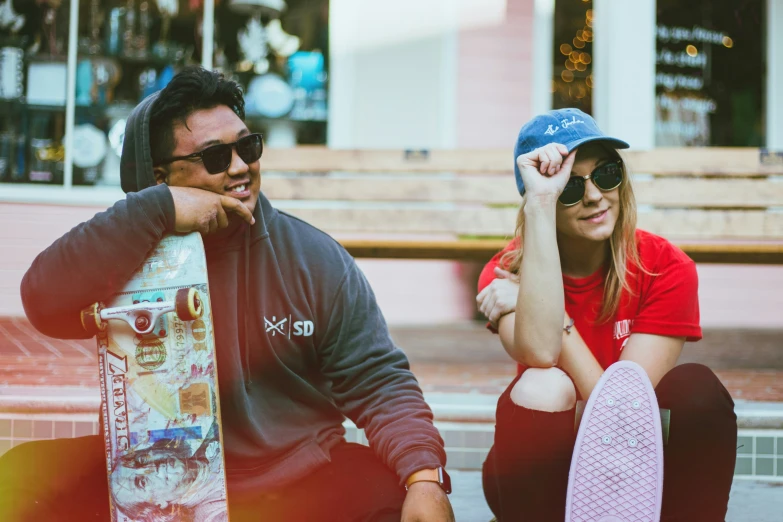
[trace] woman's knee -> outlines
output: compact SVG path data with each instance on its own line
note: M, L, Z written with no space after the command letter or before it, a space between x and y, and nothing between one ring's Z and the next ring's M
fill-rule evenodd
M576 392L575 387L571 379L565 372L558 368L551 368L528 368L521 376L512 389L510 395L512 401L519 406L532 410L551 412L567 411L576 405Z

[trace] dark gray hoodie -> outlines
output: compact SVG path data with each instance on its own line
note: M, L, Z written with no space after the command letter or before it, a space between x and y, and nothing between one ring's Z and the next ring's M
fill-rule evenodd
M443 442L432 422L432 416L403 352L394 345L369 284L349 254L333 238L300 220L273 208L262 193L254 212L254 226L237 221L224 231L205 239L216 341L228 485L232 491L268 491L291 483L329 460L330 448L344 439L343 421L346 416L364 429L374 451L403 480L415 470L445 465ZM25 310L32 324L46 335L61 338L86 338L78 312L92 302L104 300L120 289L158 241L174 230L175 214L171 192L166 185L155 185L149 143L149 121L154 95L141 102L128 120L121 162L122 187L127 197L61 237L37 257L23 279L21 291Z

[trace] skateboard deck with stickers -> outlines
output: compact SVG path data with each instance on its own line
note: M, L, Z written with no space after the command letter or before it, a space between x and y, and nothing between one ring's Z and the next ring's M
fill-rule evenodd
M214 336L205 253L201 236L197 233L165 236L128 281L122 290L104 303L97 303L82 311L81 318L85 330L96 336L99 355L103 429L112 521L165 520L217 522L229 520Z

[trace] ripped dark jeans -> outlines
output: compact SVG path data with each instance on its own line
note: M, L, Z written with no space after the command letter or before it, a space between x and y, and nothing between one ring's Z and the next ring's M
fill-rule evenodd
M671 410L671 427L668 443L664 449L664 488L661 520L667 522L724 522L736 459L737 425L733 401L728 392L709 368L696 364L682 364L666 374L655 389L660 408ZM483 466L483 488L489 506L500 522L521 521L543 522L564 520L569 470L576 434L574 427L575 409L553 413L530 410L512 403L510 392L517 381L518 376L499 399L496 417L495 442Z

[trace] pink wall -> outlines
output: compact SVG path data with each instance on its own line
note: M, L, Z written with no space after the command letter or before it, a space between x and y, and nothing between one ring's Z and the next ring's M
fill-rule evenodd
M389 261L365 259L359 261L374 289L388 322L392 324L433 324L453 322L470 318L473 313L475 290L465 282L467 278L463 265L441 261ZM783 266L719 265L699 265L700 299L703 327L783 328ZM41 205L0 203L0 312L0 316L20 316L24 314L19 293L21 279L37 254L78 223L88 219L104 208L51 205ZM393 263L394 270L388 270Z
M723 265L705 265L697 265L699 277L699 294L703 327L783 328L783 266Z
M12 316L23 315L19 286L23 275L34 259L41 251L77 224L88 219L106 208L53 205L41 205L0 203L0 316Z
M508 0L505 20L497 25L459 31L458 38L457 118L458 127L457 136L458 146L468 148L489 148L508 147L511 166L511 152L515 138L521 125L531 117L533 62L531 42L534 0Z

